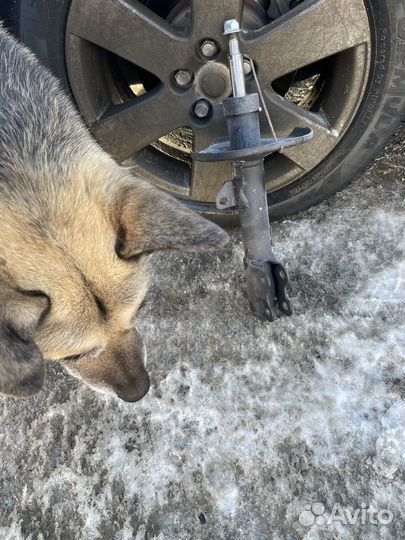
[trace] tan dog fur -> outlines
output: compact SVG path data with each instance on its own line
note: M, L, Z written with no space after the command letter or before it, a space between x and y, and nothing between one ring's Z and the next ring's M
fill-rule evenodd
M118 165L97 146L54 79L29 52L0 28L0 120L3 124L0 133L0 393L24 398L37 392L43 384L43 359L62 362L72 374L99 390L114 394L128 401L140 399L149 389L149 380L143 364L143 345L134 328L135 317L148 289L148 259L151 252L164 249L206 250L221 247L227 242L227 235L219 228L190 211L178 202L142 181L133 177L129 170Z

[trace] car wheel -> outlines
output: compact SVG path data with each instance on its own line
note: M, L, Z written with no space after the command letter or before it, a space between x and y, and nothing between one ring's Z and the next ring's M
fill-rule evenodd
M16 32L63 82L95 137L117 160L133 167L137 174L178 197L198 211L225 224L235 223L237 213L231 211L219 212L214 205L215 197L223 183L231 177L230 164L199 163L192 160L191 151L205 148L217 137L227 135L222 112L222 100L231 93L227 63L227 41L222 33L224 20L241 17L245 31L241 38L241 49L253 59L268 108L278 135L287 135L293 127L311 127L315 133L312 142L269 156L265 161L266 182L271 217L278 218L295 213L323 200L342 188L381 150L404 116L405 104L405 0L239 0L126 0L61 0L57 2L21 0L15 18ZM255 91L254 79L246 67L247 91ZM263 133L268 136L268 126L262 117Z

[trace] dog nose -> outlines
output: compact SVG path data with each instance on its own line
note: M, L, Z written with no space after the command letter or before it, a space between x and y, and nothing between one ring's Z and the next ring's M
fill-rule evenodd
M129 402L135 402L140 400L148 393L150 386L150 382L149 377L146 372L142 376L124 386L117 389L117 396L124 401Z

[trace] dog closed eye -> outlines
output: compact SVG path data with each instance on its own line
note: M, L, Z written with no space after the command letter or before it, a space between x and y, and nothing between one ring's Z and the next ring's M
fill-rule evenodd
M65 362L76 361L82 358L86 355L84 354L78 354L76 355L72 355L64 358L63 361Z
M93 359L103 352L103 348L96 348L89 351L78 354L71 355L66 357L61 361L65 362L74 362L83 359Z

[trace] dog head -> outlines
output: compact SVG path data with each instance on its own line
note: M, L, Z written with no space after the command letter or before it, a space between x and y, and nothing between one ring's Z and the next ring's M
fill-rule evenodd
M226 245L228 237L220 228L187 209L179 202L146 183L132 177L127 171L107 160L103 166L93 164L77 167L70 182L48 190L49 194L35 193L25 204L17 194L10 196L2 214L3 222L0 233L0 256L3 261L3 275L0 279L0 393L23 397L31 395L41 388L43 380L43 359L62 362L69 372L95 389L115 395L127 401L136 401L145 395L149 388L149 379L144 366L144 348L140 337L134 328L137 312L147 292L149 255L155 251L169 249L199 251L212 250Z

